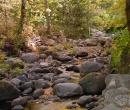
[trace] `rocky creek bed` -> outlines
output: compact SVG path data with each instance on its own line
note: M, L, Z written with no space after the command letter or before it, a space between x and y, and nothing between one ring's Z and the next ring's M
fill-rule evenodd
M9 109L18 110L66 110L70 109L75 110L124 110L129 108L130 104L130 90L129 86L130 80L129 75L125 75L109 74L109 65L111 58L109 51L111 45L112 37L103 37L96 39L88 39L84 40L76 41L69 39L68 42L74 42L76 51L74 54L67 53L64 49L59 51L55 51L50 49L51 46L54 46L55 41L51 39L52 43L48 44L50 46L41 45L40 48L42 50L40 54L37 54L33 52L29 53L23 53L20 58L6 58L6 63L14 67L19 67L23 69L22 73L19 74L14 77L7 78L9 74L4 75L2 80L0 80L0 110L11 110Z

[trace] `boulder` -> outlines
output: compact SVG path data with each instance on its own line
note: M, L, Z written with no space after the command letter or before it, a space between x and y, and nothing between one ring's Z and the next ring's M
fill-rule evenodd
M96 72L101 71L101 70L103 67L103 65L97 62L92 61L94 62L87 61L83 63L80 68L80 74L81 76L85 76L87 74L91 72Z
M130 90L130 75L126 74L120 75L122 74L111 74L107 75L107 76L105 80L107 88L102 92L102 94L104 97L104 103L106 106L110 106L108 105L113 104L114 106L115 108L114 110L125 110L123 109L124 105L126 107L130 107L130 94L129 96ZM101 110L110 110L113 108L107 107L104 108L104 109ZM119 108L115 107L116 106L120 107L122 108Z
M38 60L38 56L34 53L23 53L21 57L21 61L22 60L28 63L33 63Z
M100 110L125 110L127 109L121 108L113 104L108 104L110 105L106 105L103 109Z
M79 85L82 87L84 92L88 94L101 94L102 92L105 88L106 87L105 80L106 75L100 73L94 72L92 73L90 73L88 74L79 81Z
M19 97L19 91L14 85L7 81L2 80L1 82L0 80L0 102L3 101L10 101L18 97Z
M80 85L73 83L62 83L55 85L53 89L55 94L60 97L67 97L71 96L82 95L83 94L82 87Z

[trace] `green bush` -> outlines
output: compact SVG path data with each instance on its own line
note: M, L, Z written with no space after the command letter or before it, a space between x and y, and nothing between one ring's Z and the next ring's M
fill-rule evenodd
M120 34L118 32L115 36L115 42L114 40L113 45L111 49L112 58L111 65L111 72L113 72L123 74L129 74L130 72L130 37L129 32L125 29L126 30L122 30Z

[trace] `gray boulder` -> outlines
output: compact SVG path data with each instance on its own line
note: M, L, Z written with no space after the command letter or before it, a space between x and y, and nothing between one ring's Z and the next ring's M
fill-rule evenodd
M120 108L119 110L121 109L122 110L123 110L123 108L124 106L129 107L130 107L130 94L129 96L130 90L130 75L126 74L121 75L119 74L111 74L107 75L107 76L105 80L107 88L102 92L102 94L104 97L104 103L106 106L110 104L114 104L115 106L122 107L122 109ZM109 110L108 107L104 109L102 110ZM117 109L116 107L114 110Z
M19 97L19 91L18 90L14 85L7 81L2 80L1 82L0 80L0 101L10 101L18 97Z
M97 62L92 61L94 62L87 61L83 63L80 68L80 74L81 76L85 76L87 74L91 72L96 72L101 71L101 70L103 67L103 65Z
M102 92L105 88L106 87L105 80L106 75L100 73L94 72L92 73L90 73L88 74L79 81L79 85L82 87L84 92L88 94L98 94L102 93Z
M21 60L22 60L28 63L33 63L38 60L38 56L34 53L24 53L23 55L22 53Z
M120 108L113 104L108 104L110 105L106 105L103 109L100 110L126 110L124 108Z
M53 89L55 94L60 97L67 97L71 96L82 95L83 94L82 87L80 85L73 83L62 83L55 85Z

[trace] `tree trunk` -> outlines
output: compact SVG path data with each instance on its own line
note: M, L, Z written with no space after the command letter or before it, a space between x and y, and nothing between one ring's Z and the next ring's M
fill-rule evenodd
M48 1L46 0L45 0L45 4L46 16L47 28L47 33L50 34L51 34L51 29L50 16L50 12L46 10L49 9Z
M21 34L23 29L25 18L25 12L26 0L21 0L22 3L21 8L21 14L20 23L19 34Z
M130 0L126 0L126 10L125 8L126 13L127 23L128 30L130 33Z

